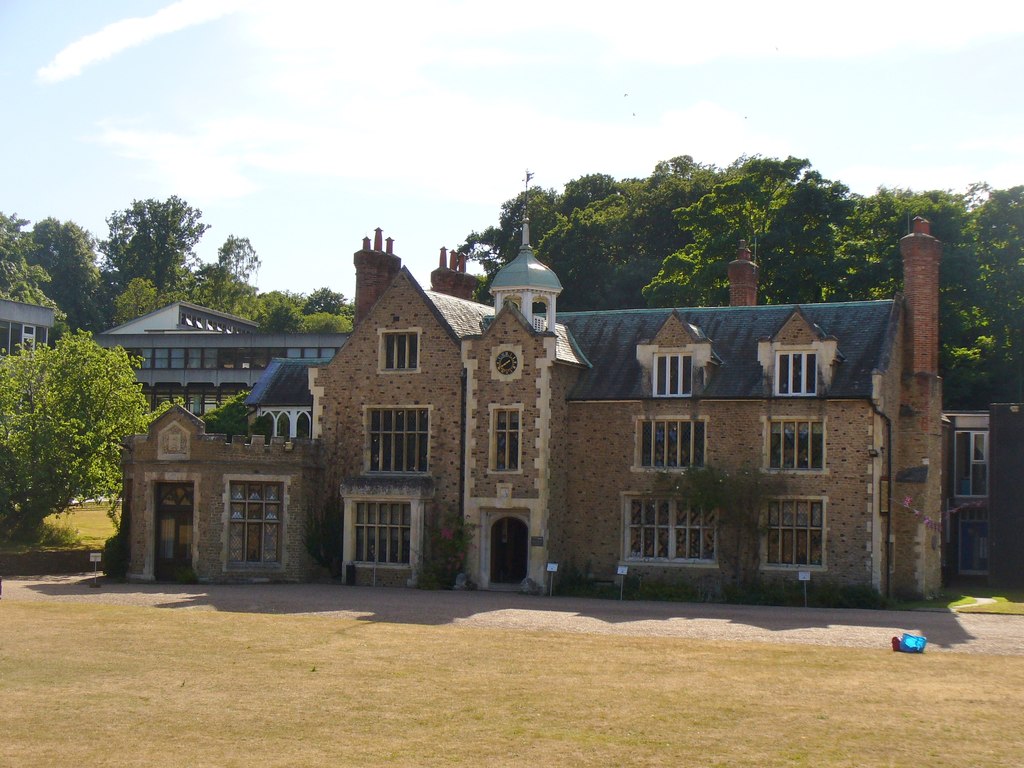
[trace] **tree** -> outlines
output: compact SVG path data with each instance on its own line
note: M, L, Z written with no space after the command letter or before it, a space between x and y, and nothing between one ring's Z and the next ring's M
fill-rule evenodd
M300 332L302 328L303 316L302 312L303 300L301 295L286 291L273 291L258 295L253 308L253 319L257 321L262 332L269 333L289 333Z
M29 236L23 230L29 222L14 215L7 216L0 211L0 298L53 307L54 303L45 294L42 288L49 280L49 276L43 268L28 264L26 257L30 245Z
M302 310L304 314L309 315L319 313L328 313L336 315L352 316L354 309L353 305L342 293L333 291L326 287L322 287L309 294L304 303Z
M165 201L150 199L143 201L135 200L128 210L113 213L107 220L110 237L100 245L105 259L101 270L115 294L123 291L133 278L144 278L150 280L162 296L184 291L191 287L192 271L198 264L195 248L209 226L201 222L202 212L189 206L182 198L172 196Z
M73 222L63 222L51 217L38 222L33 226L26 254L27 263L45 269L51 280L42 288L47 296L65 313L67 326L72 330L101 331L109 317L104 318L100 274L96 262L95 241L91 234Z
M122 293L113 299L114 311L112 321L116 326L148 313L163 306L156 288L151 281L145 278L133 278Z
M751 245L760 268L760 303L821 302L835 297L839 274L835 259L839 231L854 205L845 185L822 178L805 159L790 157L784 160L756 157L739 159L708 192L696 202L676 212L679 225L693 239L690 244L666 258L659 272L643 291L649 302L656 306L677 306L722 305L728 302L727 268L741 239Z
M202 416L206 429L207 434L223 434L229 437L236 435L249 435L249 409L244 402L250 391L245 391L236 395Z
M305 333L319 333L323 334L336 333L350 333L353 327L351 318L325 312L303 315L301 322L301 330Z
M230 235L218 251L217 263L201 265L195 272L196 284L192 297L196 303L225 312L238 314L245 310L257 293L256 288L249 283L249 278L257 272L261 263L259 258L248 239Z
M74 499L84 497L118 497L121 483L121 442L127 435L144 432L148 423L147 403L136 380L132 360L122 348L105 349L96 344L86 331L63 336L53 347L42 346L0 359L0 537L11 540L32 541L38 534L46 516L66 512Z

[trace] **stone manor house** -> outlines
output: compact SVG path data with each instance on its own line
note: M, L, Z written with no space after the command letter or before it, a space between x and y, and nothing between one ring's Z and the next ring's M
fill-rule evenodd
M744 244L728 266L731 306L559 313L559 277L534 256L525 224L523 246L492 282L493 306L470 300L477 280L465 271L465 256L443 252L429 291L419 285L378 230L356 253L356 326L332 360L309 365L312 437L228 442L178 407L125 443L125 501L131 539L130 578L168 579L186 565L207 581L302 580L317 572L304 544L307 517L315 511L338 516L343 532L338 555L355 584L414 585L433 532L454 514L472 525L466 575L482 589L518 588L526 579L545 585L549 562L611 580L621 565L643 578L719 585L730 573L718 510L694 508L666 489L666 478L695 466L758 469L780 480L781 491L764 501L754 561L760 578L797 580L798 573L844 585L866 585L891 594L931 594L939 587L942 417L938 356L938 280L941 246L922 218L901 241L906 291L890 300L797 305L758 305L758 268Z

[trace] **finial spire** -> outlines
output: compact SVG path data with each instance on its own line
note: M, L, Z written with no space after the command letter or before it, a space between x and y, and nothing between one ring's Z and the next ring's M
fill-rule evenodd
M527 169L525 173L524 209L522 246L530 246L529 229L529 217L528 213L529 199L529 184L534 175Z

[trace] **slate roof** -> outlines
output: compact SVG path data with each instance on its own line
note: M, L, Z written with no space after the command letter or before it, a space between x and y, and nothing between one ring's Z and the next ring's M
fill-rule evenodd
M793 304L739 307L656 309L558 313L558 321L565 326L590 364L569 396L575 400L643 399L651 396L643 387L641 368L636 357L637 344L650 343L671 313L675 310L683 321L695 325L712 342L712 350L722 363L714 367L703 397L725 399L764 398L763 373L757 355L758 341L775 335L798 306ZM887 369L896 331L897 303L893 300L802 305L798 307L808 321L818 326L824 335L836 337L841 361L835 367L829 398L870 398L872 394L872 371Z
M494 317L494 307L432 291L423 291L460 340L467 337L480 336ZM583 366L589 365L587 360L572 339L566 327L559 324L556 328L556 353L558 361Z
M252 407L287 406L312 406L313 400L308 381L308 367L327 364L331 358L273 358L245 400L245 404Z

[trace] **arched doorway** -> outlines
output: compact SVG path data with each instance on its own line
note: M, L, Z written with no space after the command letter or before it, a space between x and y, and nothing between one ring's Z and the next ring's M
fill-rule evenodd
M490 538L490 582L496 584L518 584L526 577L528 565L528 527L524 521L515 517L502 517L492 524Z

